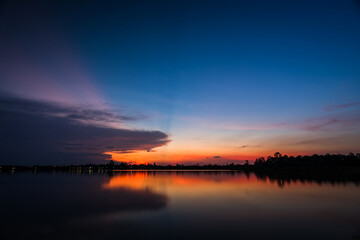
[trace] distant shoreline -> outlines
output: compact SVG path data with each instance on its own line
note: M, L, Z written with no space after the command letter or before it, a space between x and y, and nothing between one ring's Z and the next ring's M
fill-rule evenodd
M15 175L23 173L30 173L35 175L45 173L60 174L99 175L106 175L111 178L111 177L123 174L136 174L136 172L145 172L150 175L163 173L180 174L184 174L188 175L197 174L216 175L220 174L233 175L235 176L244 174L248 178L253 174L258 180L274 182L280 187L296 182L305 183L315 183L320 184L324 183L335 184L343 184L352 183L360 187L360 167L329 167L325 168L313 167L304 167L300 168L286 167L259 168L253 165L246 166L242 165L236 166L231 166L226 165L215 168L211 168L208 166L188 166L184 167L180 166L158 166L154 168L146 165L142 166L132 166L132 168L122 169L114 167L114 168L104 165L82 165L80 166L36 166L32 167L20 166L0 166L0 175Z
M30 166L6 164L0 165L0 172L5 171L73 171L82 170L101 171L124 170L234 170L257 171L271 171L285 169L283 170L322 171L327 170L346 171L350 171L353 169L360 169L360 153L350 153L346 155L342 154L330 154L320 155L316 154L309 156L305 155L289 156L277 152L272 156L268 156L267 158L261 157L255 160L251 165L247 159L244 164L234 164L234 163L219 165L220 164L188 165L181 164L171 165L158 165L155 163L139 164L135 164L124 162L115 162L114 160L110 160L108 164L92 164L92 163L77 165L36 165Z
M270 166L242 165L229 164L223 165L168 165L164 166L160 165L144 164L138 164L124 166L118 165L103 165L87 164L85 165L76 165L60 166L56 165L52 166L44 166L38 165L32 166L10 165L4 165L0 166L0 172L23 171L69 171L73 172L80 171L131 171L135 170L146 171L146 170L153 171L165 170L178 171L234 171L267 172L282 172L286 171L291 172L295 171L296 172L302 171L307 172L322 172L326 171L341 172L358 172L360 175L360 166L301 166L297 167L291 166Z

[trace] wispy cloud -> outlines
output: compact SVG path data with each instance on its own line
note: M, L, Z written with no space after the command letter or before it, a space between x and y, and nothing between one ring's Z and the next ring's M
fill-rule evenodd
M323 131L340 130L340 129L344 130L351 129L358 126L360 123L360 116L358 115L353 115L351 114L347 115L343 114L345 115L333 115L324 117L308 119L301 123L299 123L297 127L304 130L309 131Z
M199 125L203 127L214 129L225 130L269 130L281 128L285 128L290 124L286 122L285 121L277 123L244 123L232 121L221 121L209 120L209 118L190 117L186 116L181 116L176 118L180 120L195 125Z
M290 130L313 131L321 131L344 130L352 129L358 127L360 124L360 112L353 109L354 110L349 110L344 113L330 113L325 116L317 116L310 118L301 119L293 120L284 120L280 122L276 123L267 123L264 119L264 122L253 123L249 123L216 121L207 119L193 118L189 117L185 118L180 118L181 120L186 121L192 124L198 125L202 127L207 128L219 130L240 131L257 131L280 130ZM249 146L244 145L239 148L244 148ZM351 106L355 106L358 104L351 104ZM350 107L350 103L348 106Z
M360 106L360 102L354 102L350 103L335 105L328 105L323 108L326 111L330 111L328 112L338 110L345 109L357 106Z

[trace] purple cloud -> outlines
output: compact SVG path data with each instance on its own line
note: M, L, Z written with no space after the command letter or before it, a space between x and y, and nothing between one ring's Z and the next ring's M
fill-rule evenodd
M170 141L165 133L158 131L150 131L114 128L88 124L92 122L98 122L118 119L118 121L131 120L125 116L117 115L107 111L84 109L80 107L73 107L61 106L50 103L40 102L31 100L8 98L0 98L0 133L0 145L2 150L2 154L0 164L25 164L29 165L36 164L67 164L90 163L98 163L110 157L102 153L109 151L114 151L122 153L128 153L134 151L144 151L165 145ZM75 118L71 113L77 112L79 116ZM79 120L86 120L86 124Z

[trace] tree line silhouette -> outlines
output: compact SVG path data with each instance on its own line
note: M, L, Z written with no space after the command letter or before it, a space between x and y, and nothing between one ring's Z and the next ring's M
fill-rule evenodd
M38 165L30 166L22 166L6 165L0 166L0 172L29 171L68 171L72 172L85 171L101 171L124 170L140 169L149 170L220 170L242 170L249 171L256 170L293 169L350 169L360 169L360 153L355 154L350 152L348 155L340 154L330 154L320 155L316 154L309 156L287 156L277 152L272 156L268 156L267 158L261 157L255 160L254 164L250 164L248 160L244 161L243 164L233 164L235 163L221 165L217 164L213 164L199 165L201 164L189 165L180 164L172 165L158 165L155 163L139 164L135 164L124 162L116 162L112 160L107 164L92 164L78 165L56 166L42 166Z
M113 175L115 171L128 170L167 170L172 171L191 170L194 172L205 172L203 170L215 172L219 170L234 170L227 173L244 173L248 175L254 173L259 180L264 180L269 179L270 181L277 182L279 186L283 186L284 184L298 181L303 182L317 182L321 184L326 182L335 183L346 183L350 182L360 185L360 154L349 153L348 155L338 154L330 154L320 155L316 154L309 156L291 156L283 155L278 152L273 155L266 158L262 157L256 159L254 163L250 165L249 161L245 161L241 164L234 164L234 163L222 165L214 164L201 165L197 164L193 165L186 165L180 164L172 165L142 164L134 164L123 162L115 162L112 160L106 164L93 164L79 165L57 166L42 166L38 165L32 166L14 166L8 165L4 166L0 166L0 173L12 173L26 171L31 171L35 174L38 172L67 172L71 174L108 174Z
M348 155L340 154L329 154L321 155L315 154L311 156L303 156L299 155L295 157L293 156L282 155L281 153L277 152L272 156L268 156L267 159L263 157L256 159L254 163L254 168L304 168L327 168L350 167L360 167L360 153L355 154L350 152Z

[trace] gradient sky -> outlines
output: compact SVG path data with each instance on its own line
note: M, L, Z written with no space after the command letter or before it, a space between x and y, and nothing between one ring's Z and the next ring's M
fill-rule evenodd
M65 118L65 122L80 128L76 142L71 134L64 136L56 133L56 144L78 146L83 143L83 138L91 145L85 132L98 133L101 128L101 139L94 140L102 148L91 149L81 148L82 153L105 153L120 161L170 163L225 163L271 155L278 150L287 155L360 152L360 5L358 1L184 1L85 1L12 1L0 4L0 74L1 108L3 119L3 128L10 129L0 142L3 149L9 149L4 161L14 161L30 152L15 144L22 135L15 122L31 137L40 135L38 144L47 142L47 129L38 133L28 131L24 124L10 119L31 119L30 123L54 120L49 126L59 126L59 119ZM46 158L65 150L52 145ZM126 145L130 135L133 144ZM108 132L109 128L118 134Z

